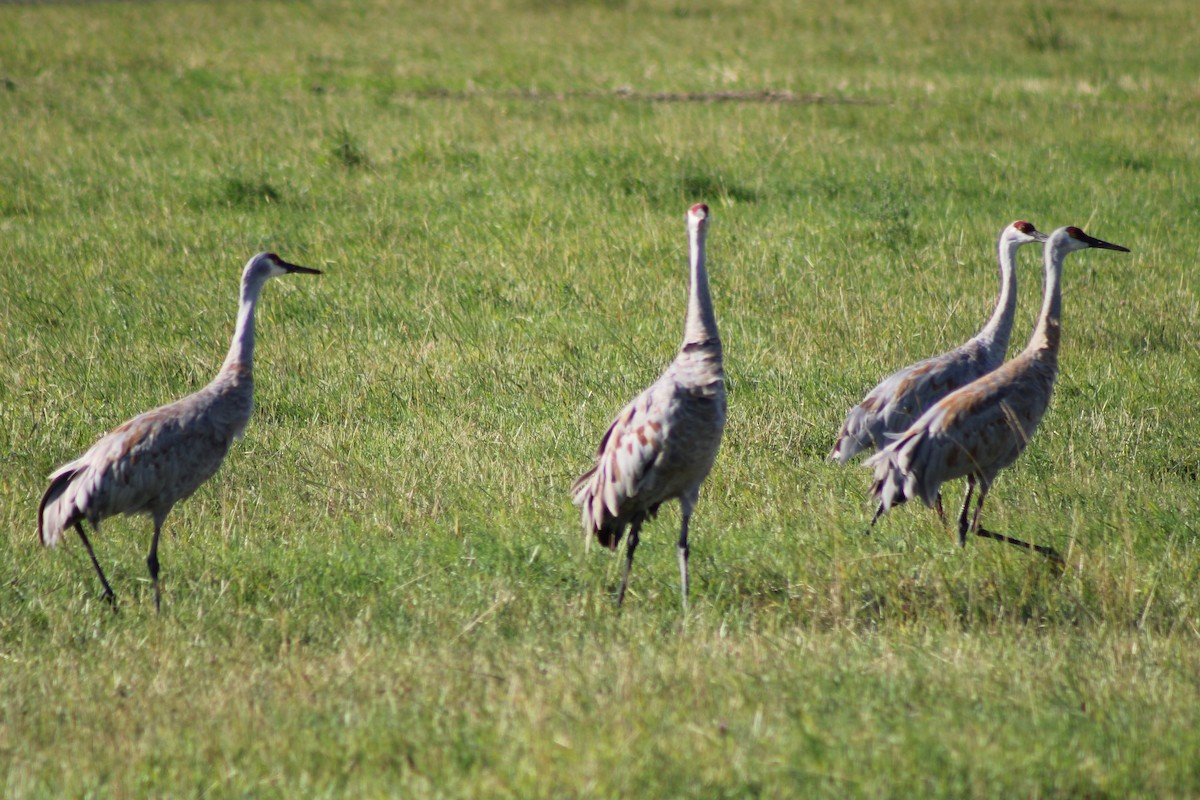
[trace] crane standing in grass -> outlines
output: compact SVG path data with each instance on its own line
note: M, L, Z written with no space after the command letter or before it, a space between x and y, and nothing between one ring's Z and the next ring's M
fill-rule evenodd
M621 411L600 442L594 467L582 475L571 487L575 504L581 506L585 535L595 535L600 543L615 551L627 525L630 530L623 573L617 601L619 607L623 601L642 524L655 516L662 503L678 498L683 516L677 549L683 607L687 608L689 585L688 558L688 527L703 481L711 469L721 441L726 415L723 354L710 295L705 260L705 239L710 217L707 205L697 203L686 214L690 246L690 290L683 340L679 353L661 377Z
M833 460L843 465L863 450L877 451L889 445L887 435L902 433L930 407L947 394L994 370L1002 364L1008 346L1016 308L1017 294L1016 262L1018 249L1026 244L1046 241L1047 237L1027 221L1014 221L1002 231L997 245L1000 274L1000 293L993 314L977 335L954 350L909 365L888 376L870 391L860 403L848 412L830 456Z
M115 597L80 522L87 520L98 533L100 520L114 515L146 513L153 518L154 532L147 563L154 587L156 608L160 607L158 547L163 522L176 502L185 499L218 470L234 438L240 437L251 416L253 387L252 358L255 339L254 314L260 290L269 278L291 273L321 274L318 270L291 264L272 253L259 253L246 264L242 277L240 305L235 332L226 358L217 376L204 388L173 403L145 412L105 435L81 457L54 470L38 511L38 529L42 545L53 546L60 542L65 531L73 526L80 536L104 588L106 601L115 604Z
M1067 254L1081 249L1098 248L1129 252L1127 248L1091 237L1075 226L1056 229L1044 246L1045 286L1042 308L1032 336L1024 351L1001 367L941 399L894 442L864 462L874 470L873 494L880 504L871 524L893 506L917 496L928 506L933 505L943 482L966 476L969 485L958 523L959 543L963 545L969 532L1038 551L1061 564L1062 558L1052 548L1035 545L984 529L979 523L983 502L998 473L1016 460L1033 435L1047 407L1057 375L1061 308L1061 269ZM967 520L972 490L979 484L978 504L969 527Z

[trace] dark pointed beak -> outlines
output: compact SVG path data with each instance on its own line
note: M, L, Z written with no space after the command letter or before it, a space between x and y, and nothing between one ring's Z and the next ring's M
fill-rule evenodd
M323 274L321 270L298 265L280 260L280 264L285 268L288 273L317 274Z
M1031 235L1037 242L1044 243L1050 239L1049 235L1040 231L1038 231Z
M1084 233L1083 239L1090 247L1104 249L1108 249L1123 252L1131 252L1128 248L1092 237Z

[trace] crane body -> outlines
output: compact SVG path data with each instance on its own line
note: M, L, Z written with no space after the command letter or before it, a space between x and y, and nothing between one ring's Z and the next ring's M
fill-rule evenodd
M110 603L116 598L98 562L81 522L86 521L98 532L101 520L119 514L145 514L153 518L154 532L147 564L154 584L156 608L160 606L158 547L163 522L176 503L190 496L219 469L235 438L240 438L250 418L253 406L254 311L262 285L271 277L292 273L320 274L318 270L291 264L270 253L260 253L249 261L243 271L241 298L235 333L226 358L217 376L204 388L177 401L140 414L102 437L80 457L61 466L50 475L50 484L41 501L38 512L39 538L44 546L56 546L73 526L86 547Z
M688 211L691 274L689 300L683 340L677 357L658 380L632 400L615 419L599 443L595 464L572 485L573 502L580 507L584 532L615 551L627 526L630 530L623 574L617 601L620 607L627 589L629 574L643 524L654 517L662 503L678 498L683 518L677 548L683 604L686 610L689 587L689 559L688 528L702 484L712 468L719 448L726 419L723 353L709 291L705 259L705 240L710 214L707 206L697 203Z

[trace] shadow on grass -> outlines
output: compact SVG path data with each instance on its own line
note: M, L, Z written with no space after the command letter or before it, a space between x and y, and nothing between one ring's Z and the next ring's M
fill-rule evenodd
M245 178L238 176L223 176L207 185L196 194L195 199L197 204L204 207L220 207L244 209L253 209L264 205L280 203L282 199L281 193L273 185L263 178Z
M913 567L910 554L896 553L894 558L836 560L823 566L814 563L798 574L750 563L726 566L715 590L713 603L725 613L790 619L791 624L822 630L871 630L917 626L941 626L962 630L986 630L1002 624L1030 625L1041 628L1076 627L1086 620L1078 587L1059 579L1043 562L1032 560L1027 565L983 575L965 562L951 563L952 559L938 559Z

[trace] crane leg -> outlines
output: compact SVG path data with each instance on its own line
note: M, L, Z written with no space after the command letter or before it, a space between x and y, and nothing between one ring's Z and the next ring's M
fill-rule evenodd
M75 528L83 543L98 576L101 581L105 591L104 596L104 600L110 604L115 612L116 608L115 595L99 564L89 540L85 533L83 528L79 521L75 521Z
M1040 553L1052 562L1057 570L1061 571L1065 566L1064 560L1056 550L1047 546L1037 545L1009 536L985 529L979 523L980 514L984 499L988 490L988 484L980 482L980 493L978 503L971 527L975 534L981 537L997 540L1028 550Z
M885 507L881 502L866 530L863 534L869 535L877 521L885 512Z
M642 524L642 519L634 519L632 525L626 548L626 558L620 588L618 593L617 602L618 607L621 607L626 592L627 586L635 551L639 543L640 528Z
M968 475L967 482L967 490L958 522L959 546L965 546L968 529L968 516L971 499L975 484L975 479L973 475ZM975 518L976 525L978 520L978 511ZM980 505L982 504L982 494L981 492Z
M944 526L946 519L941 491L939 491L937 495L935 507L939 517Z
M690 552L688 542L688 530L690 515L685 514L682 518L681 531L677 547L680 575L683 611L687 611L689 588L689 568L688 561Z
M157 551L160 538L162 521L154 519L154 531L150 551L147 560L147 564L154 588L156 609L156 613L160 613L161 598L158 579L159 571L159 562L157 556Z

